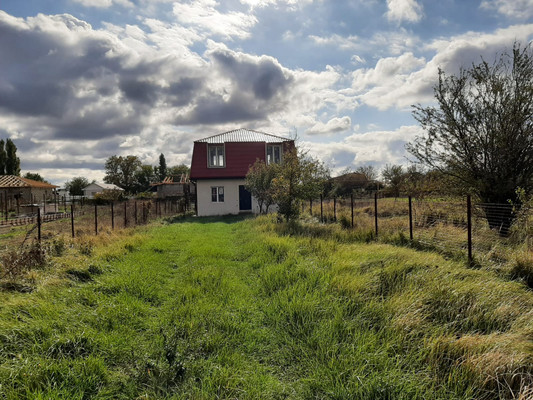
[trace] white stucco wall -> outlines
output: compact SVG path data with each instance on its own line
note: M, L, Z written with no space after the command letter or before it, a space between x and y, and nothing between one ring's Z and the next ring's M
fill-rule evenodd
M244 185L245 181L244 179L218 179L214 180L198 180L197 186L198 216L211 216L218 215L239 214L239 185ZM220 203L212 202L211 188L214 187L224 186L224 202ZM259 208L256 200L252 195L252 213L259 213Z

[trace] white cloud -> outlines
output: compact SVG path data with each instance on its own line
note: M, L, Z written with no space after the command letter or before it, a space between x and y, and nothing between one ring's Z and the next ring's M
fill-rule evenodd
M134 7L134 5L131 1L127 0L70 0L80 4L86 7L104 8L108 8L114 5L120 5L126 7Z
M395 106L400 108L408 106L419 99L420 89L420 85L428 84L423 80L419 80L420 76L415 73L427 63L423 58L417 58L411 53L406 53L398 57L393 57L383 58L379 60L374 68L356 70L353 74L353 82L352 86L356 92L360 93L360 100L367 104L382 110Z
M421 5L415 0L387 0L388 11L387 11L386 15L389 21L406 22L417 22L421 20L423 16L423 10Z
M340 118L336 117L331 119L325 123L319 121L305 132L308 135L318 135L322 136L331 135L338 133L343 132L350 130L351 126L351 117L345 116Z
M409 162L405 155L405 145L423 132L421 127L414 125L412 126L402 126L396 130L388 131L370 131L363 133L355 133L340 142L334 143L333 142L327 143L302 142L302 146L310 151L312 155L322 160L333 169L333 175L337 174L348 167L354 168L364 165L373 165L379 168L388 163L393 164L400 164L407 165Z
M363 58L357 55L352 55L351 59L351 63L354 65L362 64L366 64L366 60Z
M332 46L344 50L353 50L361 47L360 40L357 36L352 36L344 37L337 34L327 37L323 37L312 35L308 36L317 44L323 46Z
M250 29L258 22L256 17L250 14L239 12L234 12L220 13L216 7L220 4L213 0L198 0L191 2L176 2L173 6L173 12L178 21L182 24L188 26L192 26L200 31L209 35L216 35L228 39L238 38L243 39L250 36Z
M533 24L526 25L516 25L489 33L470 32L450 38L438 39L426 45L425 50L432 51L435 55L427 63L423 57L418 58L411 53L405 53L397 57L389 57L380 59L374 68L358 69L352 73L353 80L352 87L359 93L358 100L380 110L384 110L394 107L401 109L408 107L412 104L430 102L433 98L432 88L436 83L438 68L442 69L449 74L456 74L461 67L468 67L474 63L479 63L482 57L487 61L493 60L496 55L506 50L510 50L516 40L524 44L529 42L533 36Z
M533 0L483 0L480 6L482 8L490 10L497 10L499 13L508 17L520 20L525 20L529 19L533 17Z

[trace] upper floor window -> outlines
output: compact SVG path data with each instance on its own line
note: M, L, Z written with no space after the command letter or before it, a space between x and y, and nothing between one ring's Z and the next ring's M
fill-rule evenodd
M224 167L225 165L225 159L224 146L222 145L209 145L208 148L208 158L209 156L208 165L210 167Z
M281 163L281 159L282 147L281 145L267 145L267 164L276 163Z

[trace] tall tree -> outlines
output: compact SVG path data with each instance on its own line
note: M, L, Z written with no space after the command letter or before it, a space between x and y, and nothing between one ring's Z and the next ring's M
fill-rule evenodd
M531 44L523 48L515 43L511 54L502 53L492 65L483 60L468 69L461 69L458 75L447 75L439 69L438 82L434 89L437 107L414 106L413 114L426 132L406 148L421 162L454 178L484 203L486 216L490 227L499 229L502 234L506 234L513 219L512 211L497 210L488 203L506 203L510 200L517 201L516 190L520 187L530 194L533 190L533 55Z
M6 175L20 175L20 159L16 156L17 147L9 137L6 141L6 164L5 171Z
M104 182L116 185L130 193L135 193L137 184L136 181L136 175L142 164L138 157L133 155L121 156L113 155L106 160L105 169L106 174L104 178Z
M187 165L183 164L178 164L180 165L173 166L168 168L167 173L170 176L179 176L183 174L187 174L186 175L190 174L190 169Z
M159 165L157 169L158 176L160 181L162 181L166 178L167 174L167 166L165 157L163 153L161 153L159 157Z
M368 165L364 166L360 166L354 171L357 173L363 174L367 180L368 181L374 181L378 178L378 173L376 169L373 165Z
M267 165L264 160L257 160L250 168L246 176L246 188L256 199L258 203L260 213L268 213L269 208L273 202L273 195L274 195L272 182L278 172L276 166L277 164L272 163Z
M135 192L137 193L146 191L150 188L150 184L157 180L153 166L147 164L143 164L137 169L135 173Z
M6 173L6 165L7 155L5 149L5 143L3 139L1 139L0 142L0 175L5 175Z
M387 164L382 171L382 176L385 184L387 188L387 192L391 195L398 197L403 188L406 176L402 165L397 165Z
M72 196L81 196L84 194L83 189L88 186L89 186L91 182L86 178L84 177L75 177L65 183L65 188L70 192L68 193Z
M24 178L33 180L36 181L49 183L38 173L27 172L24 176Z
M300 202L304 200L315 199L322 193L325 181L329 178L329 170L319 161L304 153L298 153L295 149L284 154L282 164L270 164L276 171L275 177L272 181L272 196L274 201L278 206L278 213L288 221L298 216L300 209Z

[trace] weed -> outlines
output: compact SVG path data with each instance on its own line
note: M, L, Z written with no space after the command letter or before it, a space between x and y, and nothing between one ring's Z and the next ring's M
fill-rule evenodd
M66 273L70 278L76 281L83 282L88 282L93 280L91 273L87 270L67 269Z
M94 246L90 241L84 241L80 243L79 242L78 248L80 253L87 256L91 256L93 252Z
M511 279L522 280L529 288L533 289L533 254L530 252L524 252L517 255L513 264L511 265L510 274Z
M38 242L35 242L27 247L23 247L15 250L6 251L1 257L0 279L17 279L27 272L32 270L32 269L45 267L48 263L48 256L45 248Z
M50 244L50 251L51 255L58 257L62 256L64 253L67 247L65 240L62 236L61 236L54 238Z

